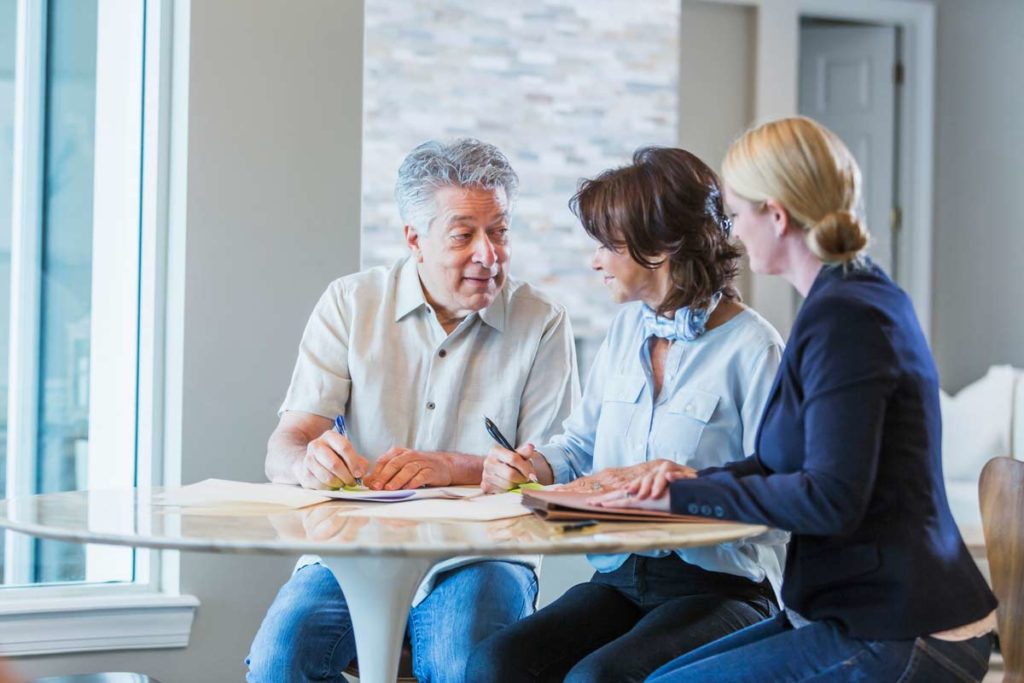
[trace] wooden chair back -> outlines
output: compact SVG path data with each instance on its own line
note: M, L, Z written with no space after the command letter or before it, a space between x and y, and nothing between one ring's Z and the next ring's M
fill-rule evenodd
M982 471L979 487L982 520L993 590L999 600L997 619L1005 672L1004 683L1024 683L1024 463L1004 456L989 460Z

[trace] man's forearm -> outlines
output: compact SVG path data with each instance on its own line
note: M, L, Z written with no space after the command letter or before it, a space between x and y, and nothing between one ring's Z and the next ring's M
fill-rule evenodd
M444 452L450 462L452 485L466 485L479 486L482 480L484 457L455 452Z
M307 444L303 437L289 432L275 432L268 441L268 450L265 463L265 474L272 483L295 484L299 483L295 473L295 464L301 461L305 455Z

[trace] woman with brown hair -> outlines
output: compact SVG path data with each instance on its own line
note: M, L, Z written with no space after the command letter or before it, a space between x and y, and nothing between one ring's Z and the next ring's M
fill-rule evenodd
M731 239L716 175L694 155L679 149L647 148L636 151L631 164L583 181L571 205L588 234L599 243L592 262L615 301L623 304L594 360L580 406L563 426L563 434L538 448L527 445L513 451L495 448L485 463L483 487L501 492L530 478L595 491L622 486L661 465L682 476L747 456L753 447L754 432L782 353L782 339L766 321L741 303L733 285L739 254ZM752 542L636 554L589 556L597 572L547 607L482 642L470 658L467 681L640 681L682 649L694 648L774 614L785 535L773 532Z
M747 132L730 147L723 166L727 203L755 271L783 276L804 297L758 435L753 457L700 472L697 478L677 479L672 471L655 472L627 489L607 495L602 504L679 511L705 516L709 507L724 512L714 517L766 525L792 532L783 588L786 610L770 620L683 655L654 674L656 683L814 681L936 682L983 680L988 667L996 602L963 543L947 502L942 478L938 374L909 297L865 253L870 235L857 214L861 188L860 172L850 151L835 134L811 119L796 117L773 121Z

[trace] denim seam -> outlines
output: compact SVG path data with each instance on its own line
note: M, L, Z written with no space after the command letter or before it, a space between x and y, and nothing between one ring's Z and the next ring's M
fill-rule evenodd
M412 665L414 676L418 679L423 678L423 673L418 665L421 664L420 658L422 657L421 649L416 645L422 642L422 619L417 616L415 611L411 611L408 618L411 626L411 639Z
M342 667L342 671L336 672L332 671L331 664L334 660L334 655L338 647L345 638L351 633L353 628L351 624L351 620L349 620L349 624L347 628L337 639L328 652L325 660L322 666L323 676L326 679L334 675L341 675L345 667Z
M928 644L925 639L919 639L921 650L938 664L951 674L956 676L966 683L973 683L978 679L937 649Z
M906 667L896 682L897 683L904 683L911 680L913 676L916 672L922 660L923 654L922 650L920 646L921 639L917 637Z
M523 600L523 604L520 611L519 621L536 612L536 605L539 592L539 586L536 575L532 573L527 590ZM532 587L532 599L530 596L531 591L529 587Z
M954 641L954 643L958 645L976 662L987 670L989 662L978 654L973 648L967 645L973 639L965 641Z
M815 672L810 677L806 677L800 680L810 680L823 674L839 670L848 668L868 653L868 648L862 648L857 652L842 661Z

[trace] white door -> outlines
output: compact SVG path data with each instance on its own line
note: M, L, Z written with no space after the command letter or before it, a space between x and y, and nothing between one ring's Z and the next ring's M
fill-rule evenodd
M800 27L800 51L799 112L819 121L835 132L850 148L860 167L864 181L862 213L873 238L869 253L875 261L896 279L892 266L896 261L894 251L896 245L892 229L895 187L896 149L896 88L897 36L895 27L856 25L830 25L807 22Z

